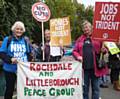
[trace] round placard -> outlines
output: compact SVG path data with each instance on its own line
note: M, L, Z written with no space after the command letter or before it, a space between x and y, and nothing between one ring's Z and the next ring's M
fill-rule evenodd
M35 19L40 22L45 22L49 20L51 14L49 9L47 5L41 2L39 2L35 3L32 7L32 14Z

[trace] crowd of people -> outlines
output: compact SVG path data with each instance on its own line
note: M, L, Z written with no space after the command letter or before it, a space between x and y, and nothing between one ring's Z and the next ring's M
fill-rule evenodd
M100 87L102 87L107 88L108 86L102 83L106 83L107 77L106 77L109 73L111 70L110 75L111 83L113 84L113 88L117 91L120 91L119 77L120 69L120 53L114 55L110 54L109 50L104 46L103 47L103 42L96 40L95 41L92 37L92 32L93 27L91 23L89 21L85 20L82 25L83 33L75 42L75 44L73 50L70 55L71 55L75 58L74 59L82 63L83 73L84 77L83 78L83 99L89 99L89 87L91 84L92 94L92 98L90 99L99 99L100 95ZM50 41L50 30L46 29L44 34L45 38L45 44L43 45L42 43L38 45L35 44L35 42L30 43L30 39L28 41L24 35L25 29L24 23L20 21L16 21L11 28L12 32L12 36L5 37L2 43L0 50L0 57L4 62L3 66L3 70L5 75L6 85L6 89L4 97L4 99L12 99L13 94L15 86L15 84L17 76L16 74L17 70L17 64L19 60L25 62L29 61L42 62L56 62L60 61L63 56L65 51L63 46L52 47ZM103 53L103 55L107 54L108 56L108 60L107 64L108 65L103 68L99 69L98 66L97 58L100 53ZM57 53L53 52L57 50ZM120 46L119 41L118 46ZM44 53L44 57L43 59L43 55Z

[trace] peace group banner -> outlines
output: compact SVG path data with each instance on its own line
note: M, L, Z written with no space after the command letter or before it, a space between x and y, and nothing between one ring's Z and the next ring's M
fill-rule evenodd
M50 21L50 29L51 41L50 41L52 46L62 46L60 45L65 46L71 45L71 37L70 26L70 22L69 17L62 17L64 18L60 18L52 19Z
M83 99L82 94L82 64L79 62L73 61L75 62L49 62L51 63L43 62L44 63L38 62L20 62L18 63L17 80L17 99Z
M93 28L93 32L92 37L95 39L105 41L111 41L115 42L118 41L120 34L120 3L118 2L96 2L95 5L94 20Z

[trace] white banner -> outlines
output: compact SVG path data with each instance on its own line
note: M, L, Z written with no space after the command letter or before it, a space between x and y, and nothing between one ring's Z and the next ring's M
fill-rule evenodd
M42 62L20 62L18 63L17 82L17 99L83 99L82 94L82 64L79 62L73 61L75 62L49 62L51 63L44 62L40 63Z

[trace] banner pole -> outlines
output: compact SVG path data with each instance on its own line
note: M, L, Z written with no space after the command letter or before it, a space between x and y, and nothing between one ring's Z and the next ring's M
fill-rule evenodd
M44 23L42 21L42 40L43 52L43 58L42 56L44 62L45 59L45 55L44 48Z

